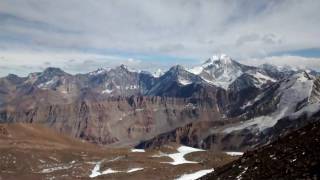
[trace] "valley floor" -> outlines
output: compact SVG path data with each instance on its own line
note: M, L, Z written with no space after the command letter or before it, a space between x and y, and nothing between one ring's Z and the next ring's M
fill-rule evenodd
M0 178L5 180L16 179L32 180L37 179L140 179L147 179L160 180L177 179L181 180L198 178L213 171L215 167L219 167L238 158L233 153L215 152L202 150L175 144L166 145L154 150L148 150L121 148L105 148L98 146L62 135L36 124L0 124Z

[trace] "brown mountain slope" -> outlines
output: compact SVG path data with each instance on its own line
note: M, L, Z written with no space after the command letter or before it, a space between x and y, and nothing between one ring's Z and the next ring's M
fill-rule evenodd
M41 125L37 124L13 123L11 124L0 124L0 147L11 146L25 148L50 148L54 149L77 148L85 148L89 149L98 147L95 145L81 141L82 140L75 139L63 134L57 134L57 132L51 129L46 128Z
M310 123L304 127L294 131L284 136L279 138L274 142L268 145L262 147L256 150L247 152L239 159L233 162L215 170L215 172L206 176L201 178L202 180L221 179L320 179L320 122L317 121L313 123Z

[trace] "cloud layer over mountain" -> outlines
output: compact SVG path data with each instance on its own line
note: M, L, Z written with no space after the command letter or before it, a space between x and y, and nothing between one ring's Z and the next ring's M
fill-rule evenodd
M9 66L12 70L21 68L26 71L22 66L31 66L36 69L48 65L48 62L53 65L61 63L61 67L69 67L68 63L73 62L75 67L85 61L97 62L94 66L118 64L119 60L126 62L130 58L139 59L135 62L141 61L140 66L147 63L152 66L160 61L164 64L173 64L177 63L194 64L216 53L224 52L238 59L259 59L288 52L309 49L319 52L320 46L317 37L320 37L320 17L318 11L320 7L320 2L315 0L300 1L296 0L285 0L281 1L273 0L251 1L247 0L233 1L212 0L196 1L183 0L169 1L152 1L144 0L140 1L116 0L105 1L95 0L90 1L62 0L52 1L46 0L42 1L28 0L19 1L15 0L7 1L1 0L0 11L0 49L1 67ZM35 65L38 61L25 54L30 54L41 60ZM80 71L74 68L75 73ZM59 57L54 58L53 54Z

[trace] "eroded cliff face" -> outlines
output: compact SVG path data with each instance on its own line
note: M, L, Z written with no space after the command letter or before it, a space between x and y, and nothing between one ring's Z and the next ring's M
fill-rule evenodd
M221 119L222 115L221 109L214 99L216 98L205 101L201 99L193 98L181 98L153 97L134 96L127 98L111 98L104 100L96 100L84 99L80 101L57 103L53 104L46 101L32 101L32 99L42 99L38 97L26 99L19 104L11 104L1 108L1 122L18 122L41 123L53 128L57 130L95 143L104 144L113 144L118 146L131 145L150 138L158 134L164 133L185 125L191 122L200 121L217 121Z

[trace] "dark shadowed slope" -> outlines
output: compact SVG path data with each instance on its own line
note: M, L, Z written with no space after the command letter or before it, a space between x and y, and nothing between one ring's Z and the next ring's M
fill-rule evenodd
M268 145L262 147L256 150L247 152L239 159L220 168L216 169L214 173L208 175L202 178L202 180L221 179L320 179L320 121L315 121L317 122L310 123L304 127L294 131L284 136L279 138L274 142Z

